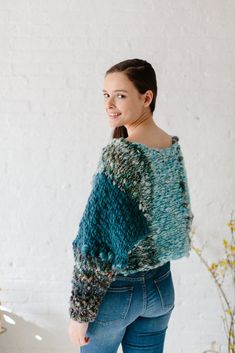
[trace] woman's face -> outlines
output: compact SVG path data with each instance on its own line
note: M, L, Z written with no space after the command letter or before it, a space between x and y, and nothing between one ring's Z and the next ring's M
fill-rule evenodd
M140 94L133 84L124 73L120 72L114 72L106 75L104 81L104 87L103 91L104 97L104 107L107 113L110 124L115 127L124 125L127 126L132 123L136 121L147 113L149 114L150 110L147 103L145 98L146 94Z

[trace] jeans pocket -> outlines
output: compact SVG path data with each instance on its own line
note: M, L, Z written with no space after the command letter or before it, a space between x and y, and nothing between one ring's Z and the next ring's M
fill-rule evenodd
M108 324L117 320L122 320L126 318L130 306L133 293L133 286L125 286L120 287L109 287L100 305L96 319L96 321L103 324L103 325Z
M170 270L158 278L153 279L155 287L159 296L163 311L164 310L170 310L174 308L175 298L175 293L171 270Z

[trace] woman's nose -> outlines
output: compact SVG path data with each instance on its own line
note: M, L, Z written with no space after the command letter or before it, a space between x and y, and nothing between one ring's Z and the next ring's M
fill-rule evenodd
M113 98L111 96L107 101L107 106L110 107L115 106L115 103Z

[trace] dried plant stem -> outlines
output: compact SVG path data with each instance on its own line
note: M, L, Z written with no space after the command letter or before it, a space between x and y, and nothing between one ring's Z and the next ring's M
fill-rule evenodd
M205 245L200 249L192 245L192 248L196 253L199 257L201 261L209 271L216 285L223 311L225 313L225 317L222 317L223 321L224 328L227 339L227 353L235 353L235 302L233 308L229 301L228 297L223 287L225 276L226 270L228 269L232 271L232 276L234 288L234 299L235 297L235 240L234 236L235 224L235 220L233 216L233 210L232 212L230 221L227 225L230 227L231 235L231 242L229 242L224 238L225 258L217 262L213 262L210 267L208 263L202 255L202 250ZM203 352L203 353L212 352L216 353L213 344L211 349Z
M231 310L230 304L223 289L221 285L218 281L215 274L213 272L209 271L214 280L216 284L217 288L220 298L223 311L225 312L225 310ZM209 268L209 266L207 262L201 254L201 253L196 250L198 249L193 246L193 248L200 258L202 262L206 267L208 270ZM229 326L227 321L226 319L227 330L226 334L228 339L228 333L229 331L228 326ZM221 299L223 298L226 304L227 308L228 309L225 309L223 300Z

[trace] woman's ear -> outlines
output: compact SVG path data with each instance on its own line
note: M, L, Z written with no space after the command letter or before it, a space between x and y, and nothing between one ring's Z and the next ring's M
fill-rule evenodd
M145 92L144 102L144 106L147 107L151 104L153 97L153 92L150 90L149 90Z

